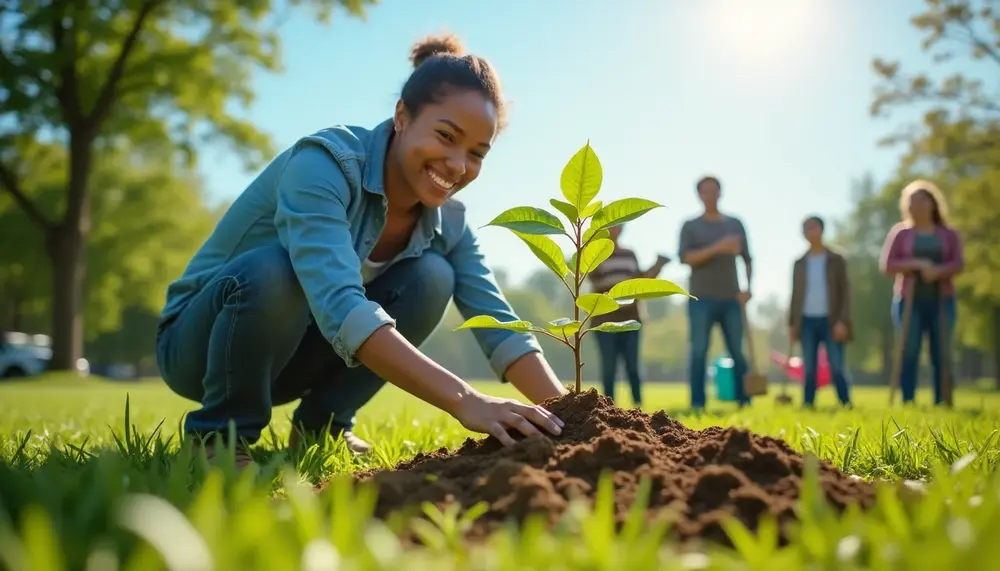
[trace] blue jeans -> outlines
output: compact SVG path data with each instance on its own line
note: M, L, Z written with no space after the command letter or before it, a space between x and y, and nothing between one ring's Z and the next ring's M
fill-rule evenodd
M301 399L292 419L296 426L308 431L352 429L356 411L372 398L385 382L363 365L349 369L318 329L286 251L279 246L267 246L246 252L230 261L218 277L195 296L173 321L163 325L157 339L157 356L161 372L168 386L181 396L201 403L201 408L187 414L184 425L185 433L226 435L230 420L235 424L237 437L249 443L256 442L271 419L272 407ZM366 296L379 304L397 320L396 329L413 344L419 346L439 324L453 295L455 274L447 259L429 250L420 257L404 260L388 268L380 277L368 284Z
M604 394L613 399L614 395L615 383L619 358L624 363L630 386L633 402L637 405L641 405L641 378L639 372L640 330L616 333L595 332L599 348Z
M726 348L734 363L734 370L737 400L742 405L750 402L744 391L742 380L748 371L747 362L742 350L743 326L741 303L735 299L703 299L688 301L689 332L690 343L689 372L692 408L704 408L706 403L705 381L707 362L707 357L713 324L718 324L721 328Z
M831 374L840 402L845 405L850 404L849 380L847 376L845 364L845 348L843 343L834 341L832 334L832 326L827 317L814 317L804 316L802 320L800 334L805 372L804 377L804 403L810 406L814 404L817 386L818 352L821 343L825 346Z
M905 337L900 375L900 386L903 402L912 402L915 397L921 347L924 334L928 337L930 357L933 373L933 391L935 404L941 404L944 399L942 383L942 374L947 364L941 361L945 351L950 351L952 334L956 316L956 303L954 297L947 297L943 299L914 299L908 330ZM892 309L892 315L897 331L901 329L904 299L894 299ZM941 322L942 303L946 321L946 338L942 339Z

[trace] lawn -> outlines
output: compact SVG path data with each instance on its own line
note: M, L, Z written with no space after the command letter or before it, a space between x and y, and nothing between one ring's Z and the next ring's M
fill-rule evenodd
M725 404L699 417L684 411L688 392L679 385L647 385L647 410L664 410L690 427L738 426L783 438L797 450L814 452L849 473L873 480L918 480L926 482L924 493L908 494L887 485L874 510L836 515L804 490L797 539L788 547L777 549L764 531L759 537L732 530L736 548L678 555L662 537L669 529L647 524L627 529L617 536L599 512L571 512L576 523L548 532L536 524L499 534L475 546L459 540L462 519L456 514L437 514L437 528L421 528L427 548L404 549L391 531L397 523L371 520L372 495L353 491L335 475L365 468L386 468L421 451L455 446L471 435L449 417L389 386L359 416L358 433L377 447L367 458L354 457L332 439L293 453L283 450L291 407L275 409L271 430L253 451L262 466L260 473L234 474L226 465L206 466L177 449L177 427L183 413L193 406L155 382L129 383L49 377L45 380L0 384L0 568L9 569L518 569L606 569L657 568L777 569L822 568L926 569L985 568L1000 558L1000 482L1000 395L959 390L954 412L929 408L930 393L921 391L917 408L888 408L886 389L856 388L854 411L836 410L833 395L825 388L815 413L775 405L772 393L744 411ZM481 382L477 386L493 394L513 395L508 386ZM314 484L329 482L321 493L314 493Z

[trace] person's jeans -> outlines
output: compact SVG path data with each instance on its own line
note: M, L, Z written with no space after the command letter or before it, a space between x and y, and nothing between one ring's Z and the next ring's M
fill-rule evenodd
M832 326L828 317L814 317L804 316L801 323L800 336L803 354L804 370L804 404L810 406L814 404L817 387L818 355L820 343L825 346L831 374L840 402L845 405L850 404L850 397L849 380L847 376L845 364L845 348L843 343L834 341L832 333Z
M742 349L743 327L741 304L738 299L710 299L688 300L689 334L690 342L689 373L692 408L703 409L706 403L705 381L707 364L707 357L713 324L718 324L721 328L726 348L734 363L734 370L737 400L742 405L749 403L750 399L745 393L742 381L749 369Z
M933 391L935 404L941 404L944 400L942 381L942 373L951 360L941 361L945 351L950 351L953 327L956 319L956 302L952 296L941 299L914 299L908 329L905 333L905 339L900 376L900 386L903 402L912 402L915 397L921 347L924 335L928 336L930 358L933 374ZM893 299L892 314L897 331L901 330L904 299ZM942 332L941 314L943 308L944 312L946 331ZM943 332L947 337L942 339Z
M601 366L604 394L613 400L615 389L615 383L619 359L624 362L626 372L630 385L633 401L637 406L641 406L641 379L639 371L640 330L619 333L599 332L594 333L597 339L601 362Z
M316 326L286 250L277 245L250 250L229 262L216 280L206 286L173 321L164 326L157 339L157 356L161 372L168 386L179 395L201 403L201 408L187 414L184 425L185 433L226 436L230 420L235 424L237 437L249 443L256 442L271 419L272 407L301 399L292 419L296 426L308 431L352 429L356 411L372 398L385 382L363 365L349 369ZM419 346L439 324L453 295L455 274L447 259L430 250L418 258L406 259L392 266L366 287L366 297L380 304L396 320L396 329L413 344Z

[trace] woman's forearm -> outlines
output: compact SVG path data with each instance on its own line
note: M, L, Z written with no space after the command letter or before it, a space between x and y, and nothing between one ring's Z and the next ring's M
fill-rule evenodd
M926 268L930 265L927 260L914 258L908 259L892 259L887 262L885 268L885 273L891 275L910 272Z
M538 404L550 398L560 396L566 393L566 389L561 385L557 377L547 362L540 353L532 352L521 357L508 367L505 373L505 378L522 394L532 402Z
M387 325L376 330L359 348L356 353L357 359L377 375L405 391L454 416L462 400L471 396L476 392L470 385L423 354L392 326Z

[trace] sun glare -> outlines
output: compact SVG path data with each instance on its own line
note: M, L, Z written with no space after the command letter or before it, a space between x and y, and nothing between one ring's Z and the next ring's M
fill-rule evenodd
M705 36L716 56L737 65L757 69L790 64L807 50L817 31L823 27L822 16L824 2L812 0L716 0L702 4Z

